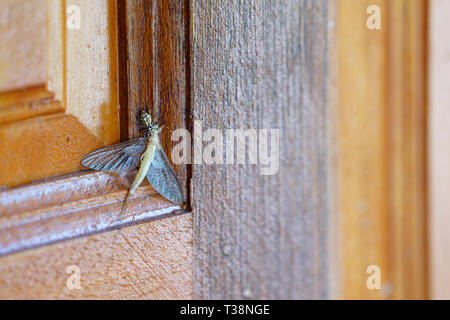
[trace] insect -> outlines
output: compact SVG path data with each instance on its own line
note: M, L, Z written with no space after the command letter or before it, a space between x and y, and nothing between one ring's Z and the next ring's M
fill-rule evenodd
M177 204L183 206L185 202L184 190L173 169L159 141L159 135L163 127L159 125L157 121L152 121L151 115L143 111L140 116L145 137L130 140L114 145L99 149L83 157L81 162L83 166L96 170L110 172L118 172L124 174L138 167L139 169L131 186L121 210L120 214L125 212L130 197L146 177L153 188L168 200Z

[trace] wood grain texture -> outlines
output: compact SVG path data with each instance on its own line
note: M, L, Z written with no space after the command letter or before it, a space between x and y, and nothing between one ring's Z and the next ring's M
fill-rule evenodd
M24 87L0 94L0 153L3 157L0 167L0 186L15 186L48 177L75 171L81 169L80 160L84 155L103 145L119 142L119 131L117 47L117 22L115 2L106 0L98 1L49 1L18 1L24 8L24 13L33 13L34 6L38 3L49 10L37 10L36 14L43 17L43 28L46 37L45 58L46 63L44 73L48 82L34 88ZM70 5L78 5L83 20L79 29L66 28L66 7ZM7 32L24 34L15 40L24 38L27 43L34 33L27 32L28 26L20 23L10 25ZM1 48L9 52L7 64L19 64L14 59L14 46ZM12 72L9 68L0 72ZM6 35L0 35L2 41Z
M0 185L9 187L60 174L81 170L80 158L95 149L118 139L118 114L117 25L118 21L115 1L71 1L57 2L48 0L48 25L57 29L49 28L50 47L51 65L49 85L56 93L48 92L42 87L5 93L0 96L0 104L4 110L11 105L10 121L0 126L0 151L3 156L0 168ZM0 193L3 236L1 243L1 255L58 241L99 232L128 223L136 223L153 217L160 217L179 208L157 196L152 188L145 183L125 216L115 224L115 214L120 206L129 184L115 176L106 176L100 173L58 177L49 181L44 181L11 189L6 188ZM62 100L66 107L58 110L67 112L46 116L36 116L30 112L24 115L22 121L12 121L15 112L30 105L35 109L43 108L50 102L57 104L56 98ZM79 30L65 27L65 8L70 5L76 5L80 8L83 21ZM183 37L173 34L177 41L184 38L184 22L180 32ZM132 45L145 44L145 38L140 38ZM162 15L169 15L171 7L164 8ZM136 63L131 70L135 73L140 66ZM182 71L180 82L185 81L185 75ZM180 20L184 21L185 17L182 13ZM184 117L172 110L178 117ZM173 82L179 81L175 76ZM83 220L90 221L84 225ZM57 56L58 51L63 58ZM166 113L172 112L167 108ZM168 85L162 87L170 89Z
M56 99L54 94L46 89L44 84L39 86L31 87L24 90L22 89L10 91L0 94L0 124L26 119L42 115L65 111L61 103L61 102Z
M0 91L5 91L44 84L47 78L46 71L47 67L46 42L46 0L3 0L0 4L0 37L2 44L0 47Z
M124 140L140 136L139 127L139 115L141 110L151 111L153 117L166 125L161 135L161 142L169 158L172 147L179 141L171 141L171 133L176 129L189 127L189 101L187 57L188 39L187 27L188 23L189 8L186 1L172 0L144 0L128 1L118 0L119 55L120 69L121 140ZM190 169L185 165L175 165L174 169L186 189Z
M340 240L338 244L341 256L341 291L338 297L347 298L391 298L392 278L389 263L389 201L387 188L388 182L388 159L386 158L388 145L387 100L387 54L387 33L382 30L370 31L366 26L367 15L365 10L370 4L379 5L382 16L386 15L386 1L360 1L344 0L338 2L336 28L338 67L337 89L339 93L337 118L338 134L337 138L338 160L336 174L337 189L339 193L337 201L340 229ZM381 268L381 283L383 290L369 290L366 285L367 277L366 269L372 264Z
M427 37L427 3L423 0L396 0L388 2L387 14L388 20L388 51L389 63L387 69L389 98L387 107L389 120L389 138L387 156L389 160L389 193L391 261L393 284L393 299L424 299L428 297L427 240L427 159L427 101Z
M84 172L56 178L16 188L6 189L0 193L0 256L22 250L50 244L54 242L80 237L150 220L173 216L180 208L159 196L147 183L137 189L127 208L127 212L119 217L119 213L127 193L129 182L115 174L108 174L100 172Z
M33 250L18 253L0 258L0 299L188 299L192 298L193 285L192 280L192 215L185 215L130 227L120 230L56 244ZM66 284L73 273L67 273L68 266L78 266L80 270L80 289L69 290Z
M434 299L450 299L450 275L448 271L450 263L449 253L450 247L450 234L448 230L450 223L450 199L448 191L450 187L450 147L448 140L450 133L450 110L449 106L450 84L450 31L447 26L450 13L450 1L432 1L430 5L430 50L429 79L430 85L429 104L430 108L429 115L429 155L430 213L429 236L430 264L430 296Z
M260 165L195 165L193 169L192 188L192 203L194 215L195 272L195 297L211 299L279 299L328 298L327 235L327 77L327 1L298 0L278 2L247 1L237 2L191 1L191 84L192 110L194 119L202 121L203 128L280 129L280 162L279 173L271 176L260 176Z
M418 299L427 297L425 233L426 197L426 111L425 107L426 87L425 77L426 69L426 2L419 0L365 1L339 0L336 4L336 29L333 35L336 48L335 64L331 68L336 68L333 86L337 93L337 100L330 100L333 128L333 191L335 214L334 223L338 224L339 240L332 243L332 251L339 251L338 297L356 299ZM368 15L365 10L371 5L378 5L381 9L381 30L369 30L366 26ZM381 268L381 290L369 290L366 283L369 276L366 269L373 264Z
M67 64L66 63L66 9L64 5L64 1L58 0L46 0L47 12L46 20L47 42L47 81L46 86L48 91L52 92L55 96L55 99L59 100L65 108L67 98L66 89L67 84L66 79Z
M115 1L107 0L96 1L80 0L65 0L65 8L71 5L78 5L82 19L79 30L65 28L65 68L64 72L65 80L65 105L67 113L75 115L103 145L115 144L120 140L119 127L118 73L117 38L117 21Z
M102 146L101 142L74 116L61 113L52 115L36 117L25 120L7 123L0 125L0 152L2 159L0 166L0 187L14 186L35 181L51 176L68 173L82 169L80 162L82 156Z

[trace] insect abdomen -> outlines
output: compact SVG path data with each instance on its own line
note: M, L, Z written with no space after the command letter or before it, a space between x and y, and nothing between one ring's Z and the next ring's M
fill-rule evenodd
M144 179L147 173L154 158L156 144L150 142L146 150L142 155L141 160L140 167L134 180L129 192L130 195L134 192Z

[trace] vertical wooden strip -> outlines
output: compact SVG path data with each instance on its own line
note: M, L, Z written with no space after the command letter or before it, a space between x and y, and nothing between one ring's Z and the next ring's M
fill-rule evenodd
M261 165L213 165L201 164L193 166L192 197L194 214L195 268L195 293L197 298L229 299L326 298L328 294L327 257L327 104L327 1L298 0L278 2L244 1L238 2L195 1L191 3L192 26L191 53L192 112L195 120L200 121L203 129L214 128L225 134L225 129L280 129L280 159L279 172L274 175L261 175Z
M183 215L103 233L57 243L34 249L0 257L0 299L153 299L192 299L192 220L190 215ZM75 272L74 268L80 271L80 288L70 287L71 279ZM84 223L79 220L79 226Z
M47 79L47 89L55 94L55 99L61 101L64 108L66 105L66 54L65 31L65 24L66 20L65 13L65 1L51 0L46 0L47 14L46 18L47 28Z
M153 115L158 118L166 126L162 132L161 137L162 144L169 157L173 146L179 141L171 141L172 132L177 129L185 128L191 121L189 112L188 97L187 89L188 91L187 75L189 71L187 56L187 44L188 38L186 32L186 17L188 16L189 8L187 1L173 0L169 1L165 0L159 0L156 5L157 9L154 14L157 27L154 27L153 41L154 63L154 92L152 108ZM187 170L188 165L173 165L182 182L186 185L188 181Z
M119 20L119 43L120 81L121 121L126 121L121 130L121 139L133 138L139 136L139 118L140 110L151 111L153 117L158 119L166 126L162 133L161 139L163 146L169 157L173 145L178 142L171 142L171 135L174 130L187 127L186 123L189 118L189 108L187 104L188 89L187 76L188 72L187 61L187 47L186 20L189 8L186 1L172 0L168 1L158 0L146 1L148 0L124 1L118 0ZM187 170L186 165L175 165L175 170L183 183L187 183Z
M128 105L120 107L126 109L128 130L127 137L122 137L123 139L140 137L138 117L140 110L149 110L152 99L153 86L152 69L153 71L151 60L153 55L151 50L152 46L152 20L151 18L153 1L140 1L125 1L125 4L120 4L121 16L119 19L123 19L126 26L125 32L121 29L120 38L121 46L126 42L127 52L122 48L121 52L120 71L122 77L126 73L127 81L127 85L120 88L120 94L123 100ZM123 28L123 23L120 23L120 27Z
M425 77L426 69L426 2L421 0L362 1L338 0L336 10L336 30L334 35L336 47L336 76L337 104L333 104L336 131L335 146L336 173L333 194L335 200L339 224L339 249L341 256L339 297L362 299L412 298L417 299L426 297L426 186L426 111L425 107L426 89ZM369 29L366 23L371 13L366 12L367 8L374 5L381 9L381 29ZM375 273L369 266L380 267L381 288L369 288L367 284L368 278Z
M426 85L427 13L427 7L424 0L396 0L388 2L388 35L389 39L388 48L388 85L389 150L387 156L389 160L389 197L391 266L392 270L393 298L402 299L423 299L427 297L427 285L426 222L426 193L427 189L426 176Z
M449 195L450 185L450 145L448 141L450 134L450 110L449 106L450 90L450 31L448 27L448 18L450 14L450 1L432 1L430 9L430 67L429 71L430 87L429 103L430 107L429 118L430 133L429 138L429 147L430 165L429 169L430 193L430 223L429 227L430 253L430 273L431 297L435 299L450 299L450 275L448 271L450 263L449 253L450 247L450 234L449 230L450 222L450 199Z
M33 0L25 1L3 0L0 4L0 36L2 43L0 47L0 92L14 90L41 85L47 82L47 58L46 49L47 45L46 30L46 15L47 9L45 0Z
M329 195L328 199L329 203L328 234L329 261L328 265L329 281L329 299L337 299L341 298L342 282L341 272L342 265L340 241L340 226L341 222L339 214L339 195L337 174L339 167L338 161L339 157L339 150L334 139L339 133L339 124L338 120L339 111L336 105L339 96L337 88L338 74L337 34L336 30L337 12L338 5L337 1L329 1L328 16L328 85L327 96L328 118L328 138L330 142L328 150L329 154L329 166L328 185Z
M386 104L387 100L385 75L387 62L385 53L387 41L385 29L370 31L366 26L366 8L370 5L380 6L382 16L386 13L384 0L364 1L340 0L337 5L336 28L335 36L337 45L337 72L336 89L338 93L337 107L337 135L334 141L337 149L336 194L337 198L336 203L339 217L340 231L338 247L341 253L340 298L381 298L386 291L389 296L389 270L388 215L388 197L386 187L388 178L386 158L387 142ZM377 265L382 271L382 284L387 290L369 290L366 286L366 268L371 265Z

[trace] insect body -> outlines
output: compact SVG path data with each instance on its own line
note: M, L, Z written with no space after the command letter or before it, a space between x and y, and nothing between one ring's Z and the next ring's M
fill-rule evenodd
M162 129L156 122L152 122L149 114L143 112L141 116L141 120L144 126L146 137L131 140L97 150L89 154L83 158L81 163L86 167L96 170L125 173L139 166L139 169L133 182L121 211L121 213L125 211L129 198L146 177L151 185L163 196L174 203L181 205L185 203L184 191L166 155L159 142L159 135Z

